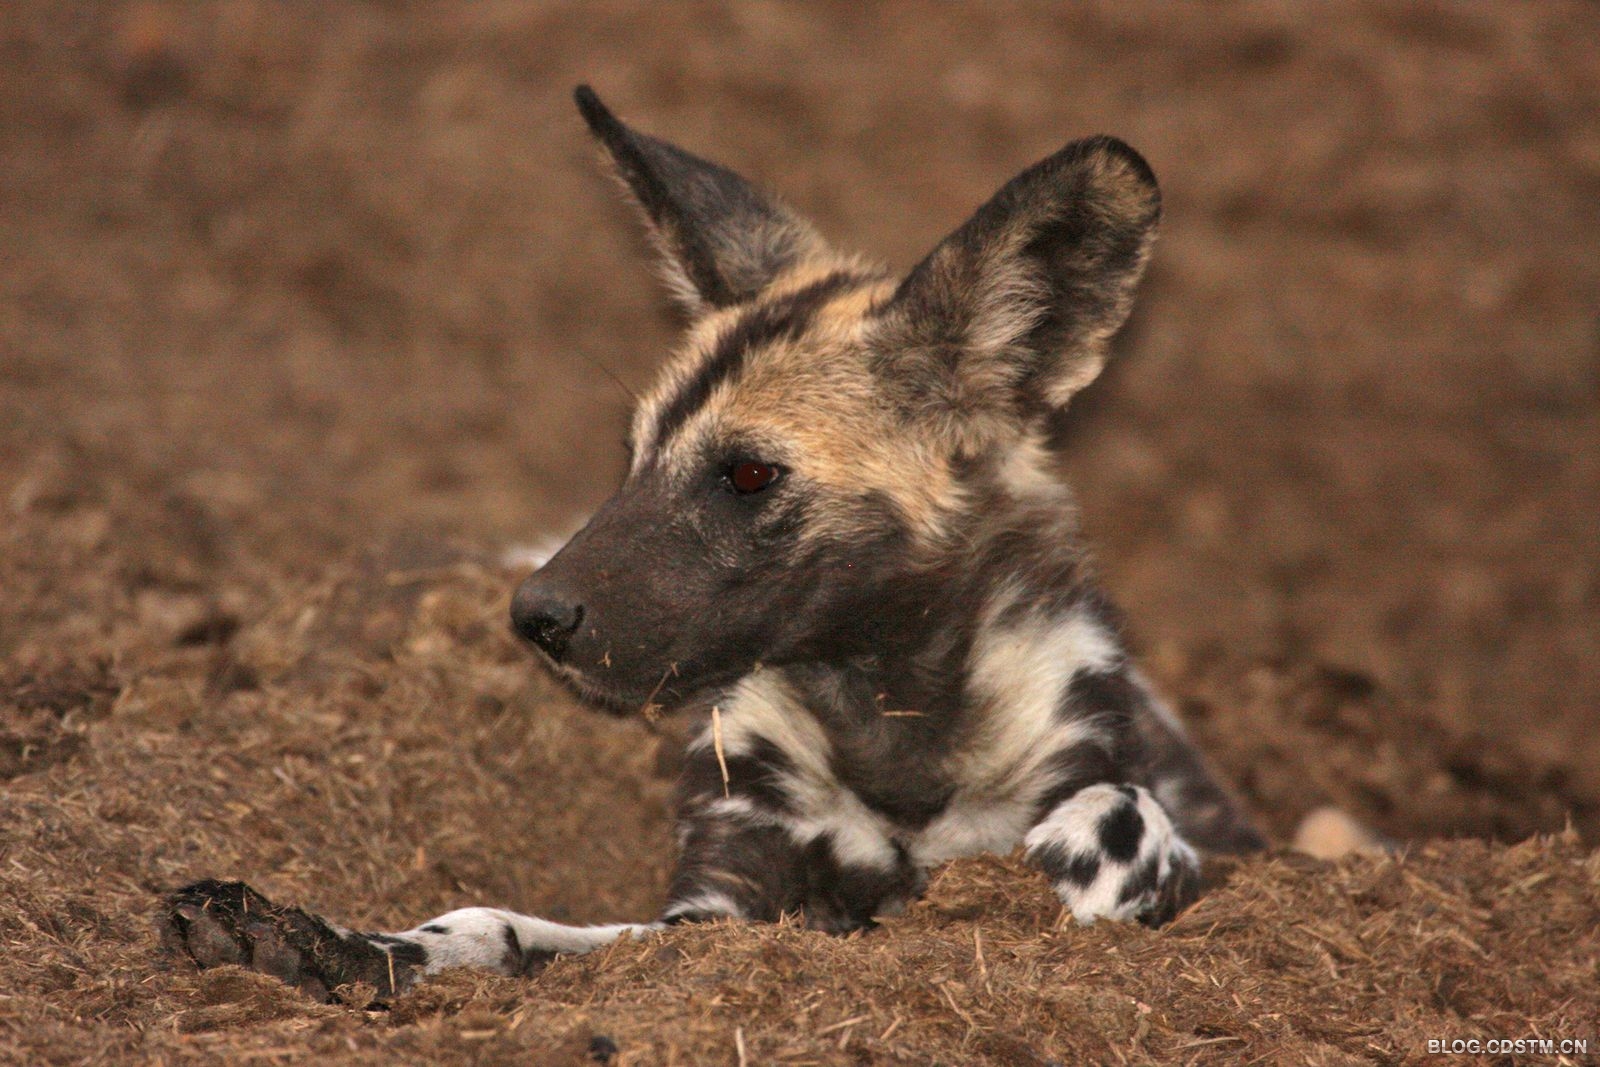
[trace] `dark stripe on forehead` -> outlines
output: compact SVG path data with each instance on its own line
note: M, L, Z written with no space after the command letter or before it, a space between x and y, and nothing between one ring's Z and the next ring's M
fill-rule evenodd
M774 300L758 303L744 311L735 322L719 335L710 356L691 379L685 383L664 407L655 427L651 448L657 448L701 408L718 385L741 374L747 354L761 347L782 340L793 340L803 333L819 309L833 297L868 280L860 275L846 271L834 271L815 282Z

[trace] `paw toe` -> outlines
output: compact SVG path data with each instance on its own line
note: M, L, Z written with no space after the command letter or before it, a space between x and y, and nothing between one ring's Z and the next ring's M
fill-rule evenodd
M201 907L186 904L176 906L173 910L171 921L177 927L178 943L202 968L230 964L246 963L246 955L239 941L225 924L214 919Z
M1153 927L1164 926L1198 898L1200 887L1200 869L1192 854L1185 850L1169 855L1170 865L1164 877L1159 877L1151 887L1146 897L1148 903L1138 917L1140 922Z

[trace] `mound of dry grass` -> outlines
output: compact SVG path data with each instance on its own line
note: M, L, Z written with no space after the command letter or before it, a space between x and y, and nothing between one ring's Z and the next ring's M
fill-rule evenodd
M7 864L0 871L6 995L0 1002L0 1054L18 1061L315 1057L333 1062L577 1062L615 1047L614 1063L762 1062L1395 1062L1421 1056L1428 1037L1580 1036L1600 1011L1600 858L1570 833L1505 847L1474 840L1425 844L1396 857L1321 863L1285 853L1218 870L1214 889L1168 928L1070 924L1041 879L1012 858L975 858L942 869L923 901L873 932L839 939L786 925L682 928L553 965L526 981L453 973L373 1012L359 990L345 990L347 1006L322 1007L270 979L230 967L201 973L162 950L152 921L159 892L198 874L247 875L275 894L368 926L402 925L474 899L580 920L649 915L667 864L664 759L674 738L584 712L535 679L499 626L509 575L468 558L439 558L420 568L404 551L308 589L209 654L121 684L74 666L12 682L10 708L112 702L75 758L14 780L0 800Z

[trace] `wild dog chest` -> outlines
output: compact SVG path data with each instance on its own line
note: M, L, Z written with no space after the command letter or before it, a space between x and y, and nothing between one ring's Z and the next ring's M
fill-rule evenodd
M1074 754L1103 740L1099 728L1061 711L1062 692L1083 662L1102 663L1078 654L1051 671L1059 685L997 684L993 662L977 675L980 699L967 701L954 711L895 708L878 693L841 708L838 690L819 696L815 680L767 670L748 677L719 702L690 746L684 785L684 817L766 821L800 846L823 846L841 862L883 868L904 863L922 869L959 855L1013 849L1038 815L1040 804ZM1040 635L1006 633L983 645L980 651L1014 666L1028 654L1018 646ZM1061 653L1065 642L1054 630L1045 631L1051 638L1035 654ZM1088 640L1081 623L1067 626L1078 644Z

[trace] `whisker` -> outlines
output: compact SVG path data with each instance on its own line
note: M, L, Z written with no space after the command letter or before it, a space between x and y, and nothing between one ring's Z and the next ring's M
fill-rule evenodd
M620 376L596 357L580 349L574 350L579 358L583 360L602 373L636 406L642 401L640 395L623 381Z

